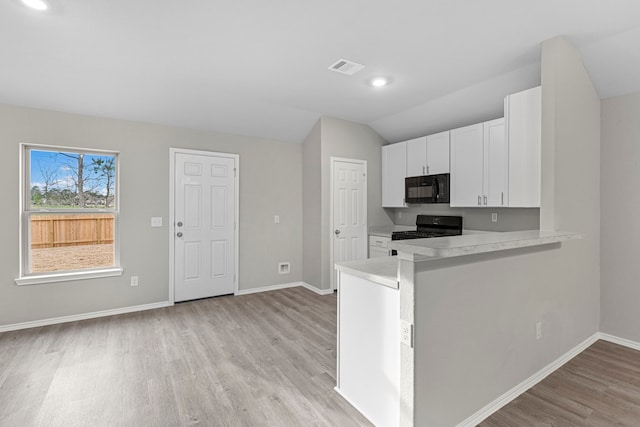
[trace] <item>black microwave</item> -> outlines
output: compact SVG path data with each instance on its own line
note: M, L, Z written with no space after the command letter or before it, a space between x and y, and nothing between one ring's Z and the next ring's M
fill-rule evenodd
M439 174L437 175L431 175L411 177L405 178L405 203L409 204L430 203L450 203L449 188L450 174Z

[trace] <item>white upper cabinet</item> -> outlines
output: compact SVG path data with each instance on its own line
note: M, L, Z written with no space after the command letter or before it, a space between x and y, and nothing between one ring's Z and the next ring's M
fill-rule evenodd
M407 165L407 177L427 175L427 137L421 137L406 141Z
M505 138L504 118L477 124L457 129L451 131L451 172L450 205L454 207L474 207L507 206L506 194L507 172L507 154Z
M484 161L483 198L483 205L490 207L504 207L509 205L508 202L507 186L508 180L508 153L505 132L505 122L504 117L484 123Z
M450 173L450 131L446 131L437 134L426 136L426 157L427 163L426 174L430 175L437 174Z
M449 173L449 131L418 138L406 141L407 145L407 176L417 176Z
M405 191L405 178L407 175L407 142L398 143L387 145L382 147L382 207L405 207L404 199Z
M383 176L382 190L384 207L406 207L404 200L404 177L450 173L450 206L455 207L540 207L541 171L541 86L505 97L504 101L505 117L395 144L384 146L382 150Z
M450 206L481 206L483 202L483 176L484 172L483 161L484 154L483 141L483 124L479 123L450 131L451 174L450 179Z
M508 193L509 207L540 207L541 171L541 87L537 87L505 97L505 106L506 134L509 151L508 158L509 169L508 178Z

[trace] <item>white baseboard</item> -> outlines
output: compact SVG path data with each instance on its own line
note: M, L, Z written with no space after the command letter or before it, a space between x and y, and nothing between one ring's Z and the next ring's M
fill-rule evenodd
M301 286L319 295L327 295L333 293L333 290L323 290L316 288L316 287L304 282L292 282L290 283L280 284L262 287L243 290L240 290L234 294L237 295L244 295L262 292L264 292Z
M82 320L135 312L167 307L171 305L168 301L163 301L165 302L154 303L106 310L59 317L25 322L6 325L0 325L0 332L5 332L51 325Z
M331 289L319 289L314 286L309 284L305 282L300 282L300 286L301 286L319 295L327 295L331 294L335 291Z
M474 414L457 425L457 427L472 427L476 426L495 412L541 381L556 370L601 338L601 333L596 333L566 353L537 372L478 411Z
M604 333L599 333L599 339L623 346L629 348L640 351L640 343L608 334Z
M302 286L302 282L292 282L290 283L280 284L262 287L242 290L238 290L235 294L237 296L270 291L289 288L293 287Z

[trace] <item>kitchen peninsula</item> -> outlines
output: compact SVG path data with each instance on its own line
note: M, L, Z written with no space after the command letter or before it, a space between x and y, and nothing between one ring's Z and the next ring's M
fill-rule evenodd
M527 296L545 288L547 267L554 262L556 252L564 250L562 242L583 238L579 233L533 230L517 232L490 233L390 242L390 248L398 250L398 256L349 262L337 265L339 293L338 310L338 391L377 426L455 425L465 420L510 388L509 372L512 359L519 357L519 352L536 343L536 321L542 313L527 313ZM505 376L504 386L487 388L485 378L499 375ZM524 335L519 331L528 329L534 332Z

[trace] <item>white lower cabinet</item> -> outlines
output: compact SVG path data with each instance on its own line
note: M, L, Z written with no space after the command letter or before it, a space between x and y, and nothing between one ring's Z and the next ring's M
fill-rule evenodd
M452 130L450 134L451 153L450 202L451 207L493 207L508 206L507 193L507 182L508 170L507 159L508 154L505 139L505 133L504 118L490 121Z
M338 318L337 391L372 423L379 427L398 427L400 418L400 299L399 290L339 271L338 276Z
M381 257L385 257L390 256L390 251L388 248L388 243L392 240L388 237L379 236L371 235L369 238L369 258Z

